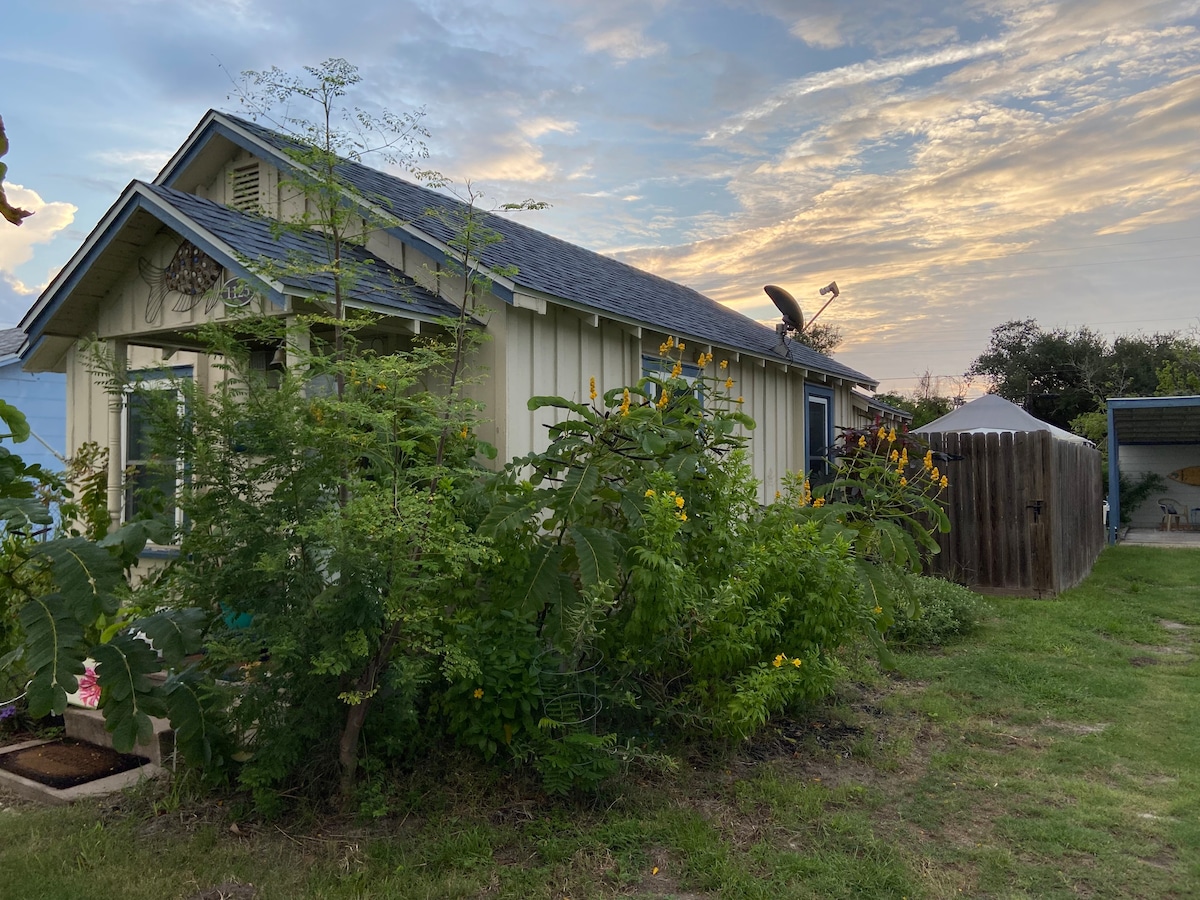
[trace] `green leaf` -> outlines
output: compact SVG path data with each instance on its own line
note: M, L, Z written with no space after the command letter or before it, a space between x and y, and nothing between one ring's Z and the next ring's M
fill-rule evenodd
M51 594L29 602L20 610L19 619L25 634L26 660L33 673L28 695L30 713L35 717L62 713L66 706L66 695L78 691L78 677L84 673L83 659L87 656L83 639L83 628L75 618L65 598L58 594Z
M29 438L31 431L26 418L24 414L14 406L0 398L0 419L8 426L9 436L16 443L21 443Z
M115 615L119 605L114 593L117 587L124 584L124 576L119 562L104 548L84 537L56 539L39 545L33 553L46 557L51 562L51 573L62 595L66 597L76 618L80 623L89 624L100 614Z
M96 675L101 689L106 728L113 736L113 747L121 752L130 752L137 743L149 743L153 738L153 724L150 717L165 715L166 707L158 693L158 685L148 676L161 671L161 664L153 648L145 641L128 634L119 634L112 642L94 647L91 652L97 662Z
M555 396L534 396L529 399L527 406L531 412L548 406L558 408L568 409L591 421L595 421L595 413L587 406Z
M559 568L562 552L562 547L542 545L533 552L525 583L525 588L522 592L520 607L522 611L538 611L558 601L561 596L561 585L559 577Z
M600 473L598 468L589 462L582 467L572 467L565 476L558 494L561 501L554 504L558 511L569 516L576 516L583 512L594 493L600 481Z
M590 588L602 582L616 583L617 577L617 565L614 549L614 543L609 533L600 529L580 526L568 527L568 533L574 546L580 569L580 577L584 586Z
M178 674L170 676L162 686L168 715L175 734L176 745L185 758L194 765L209 765L212 761L215 742L222 734L218 726L210 718L202 691L203 677L196 669L192 668Z
M9 530L22 530L31 526L43 526L53 524L53 519L48 509L39 501L32 497L1 497L0 502L0 522L6 523Z
M201 652L203 629L209 617L203 609L194 608L167 609L138 621L132 626L132 630L144 632L169 668L180 665L186 656Z
M519 527L527 521L532 512L528 499L522 499L504 502L493 507L484 518L479 527L479 533L485 537L495 538Z

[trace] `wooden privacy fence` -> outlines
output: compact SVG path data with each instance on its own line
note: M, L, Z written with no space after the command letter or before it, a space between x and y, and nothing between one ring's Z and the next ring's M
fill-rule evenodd
M1104 545L1103 504L1099 451L1082 443L1055 440L1048 431L982 434L936 433L927 435L931 448L963 459L941 464L950 484L944 495L952 531L938 536L941 552L931 562L933 572L981 591L1039 596L1052 595L1077 584L1087 575Z

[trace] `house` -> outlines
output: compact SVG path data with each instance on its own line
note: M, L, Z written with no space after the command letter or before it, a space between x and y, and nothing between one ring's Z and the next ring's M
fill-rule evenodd
M950 486L942 496L951 525L950 532L937 535L941 552L930 561L935 572L982 592L1048 596L1074 586L1089 573L1102 548L1104 536L1100 454L1090 441L1045 422L997 395L989 393L915 430L939 457Z
M200 351L195 332L203 322L227 315L227 307L254 304L283 317L315 309L314 298L330 287L320 279L265 275L255 261L285 262L292 254L324 254L319 235L272 234L271 220L292 220L302 211L304 198L288 187L287 174L298 166L290 139L245 119L210 110L153 182L132 181L21 323L29 336L21 356L27 372L66 374L68 447L90 439L110 448L109 509L121 509L123 471L138 464L138 450L128 439L135 410L111 403L87 367L82 339L94 334L133 372L168 368L203 382L220 376ZM528 411L527 398L540 394L585 399L592 376L602 390L634 382L657 361L660 345L671 335L687 344L689 354L705 352L730 361L728 371L745 399L743 409L759 424L751 443L753 468L763 500L774 495L786 472L823 467L837 428L856 425L854 388L873 390L877 382L685 287L495 214L484 220L502 239L481 251L481 265L492 278L491 310L476 323L492 338L478 350L478 362L489 374L476 391L490 419L479 434L497 447L500 462L544 447L554 410ZM438 328L439 317L458 314L463 282L445 276L459 201L355 162L344 161L338 172L358 193L349 198L389 221L352 254L370 268L370 276L356 285L347 304L381 313L377 326L363 337L378 351L393 352L409 346L415 336Z
M61 471L64 467L67 448L66 433L66 378L61 372L26 372L21 369L19 351L25 341L25 333L20 328L0 329L0 397L18 409L25 415L31 430L30 439L14 449L27 464L39 464L48 471Z

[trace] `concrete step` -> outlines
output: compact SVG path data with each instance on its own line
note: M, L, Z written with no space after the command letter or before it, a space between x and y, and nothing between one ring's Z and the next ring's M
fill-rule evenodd
M66 736L100 746L112 748L112 735L106 730L103 714L100 710L87 709L69 706L64 713L64 719ZM149 743L136 745L132 751L136 755L147 757L155 766L162 766L164 760L170 761L174 748L174 734L167 720L151 717L154 730L153 737Z

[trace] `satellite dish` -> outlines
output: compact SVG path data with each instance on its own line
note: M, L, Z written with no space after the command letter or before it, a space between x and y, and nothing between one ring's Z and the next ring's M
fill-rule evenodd
M767 285L762 288L782 314L785 331L790 330L799 333L804 330L804 319L802 311L797 301L786 289L775 285Z

